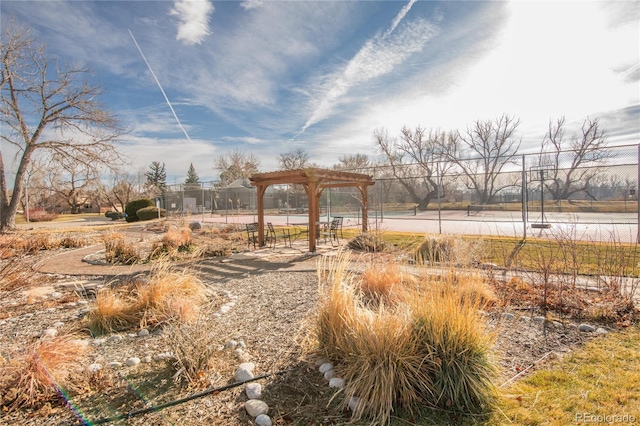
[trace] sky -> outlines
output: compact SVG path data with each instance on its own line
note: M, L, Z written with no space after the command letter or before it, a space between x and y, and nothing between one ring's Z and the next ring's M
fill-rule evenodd
M147 170L153 160L165 164L169 184L183 182L191 163L202 181L216 180L215 159L236 150L259 157L261 172L277 170L279 155L298 149L308 152L310 160L321 166L331 166L350 153L378 157L373 137L374 130L385 129L395 137L403 126L462 131L477 120L491 120L505 113L520 119L521 153L537 152L550 121L566 116L568 135L578 130L585 118L599 118L611 145L640 143L640 2L636 1L301 1L246 0L242 1L177 0L29 1L0 0L0 17L3 28L11 18L31 27L34 37L46 44L49 57L62 62L85 65L93 70L92 81L107 89L102 101L130 131L118 143L118 149L130 159L132 170Z

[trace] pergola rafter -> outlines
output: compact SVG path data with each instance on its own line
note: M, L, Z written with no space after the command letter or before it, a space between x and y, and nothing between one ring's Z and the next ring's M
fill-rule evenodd
M316 168L301 169L254 174L248 179L257 189L257 197L259 242L261 246L264 242L264 195L268 186L282 184L298 184L303 186L308 197L309 203L309 251L313 252L316 248L317 229L313 224L319 223L320 215L320 198L325 188L358 187L362 197L361 207L362 211L362 231L366 232L368 219L367 210L367 188L375 183L371 176L363 174Z

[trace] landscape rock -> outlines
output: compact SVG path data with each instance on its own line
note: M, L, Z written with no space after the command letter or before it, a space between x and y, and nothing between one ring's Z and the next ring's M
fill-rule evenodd
M150 332L146 329L141 329L137 334L138 337L144 337L149 336Z
M241 363L235 373L233 378L237 381L243 381L248 380L254 378L253 370L255 366L253 363Z
M229 340L225 345L225 348L232 349L237 347L238 345L237 341L233 340Z
M334 376L334 370L327 370L324 374L324 379L330 381Z
M88 371L92 373L94 373L101 370L102 368L102 364L98 363L91 363L87 368Z
M608 332L609 331L604 328L601 327L597 328L595 332L598 334L607 334Z
M107 339L111 342L115 342L115 343L119 342L123 340L123 337L120 335L114 335L108 338L110 339Z
M335 378L331 378L329 382L329 387L332 388L336 388L340 389L344 388L345 384L345 381L341 378L333 377Z
M256 425L261 426L272 426L272 422L270 417L268 415L264 414L259 414L255 419L255 421Z
M511 313L506 312L502 314L502 317L506 320L513 320L515 317L515 315Z
M141 361L140 358L136 357L131 357L126 360L125 363L128 366L135 366L139 364L140 364Z
M351 411L355 411L360 401L360 398L356 396L352 397L351 397L348 403L348 407Z
M122 366L122 363L115 361L107 363L107 366L113 368L118 368Z
M48 328L42 332L41 337L48 338L52 338L56 336L57 334L57 330L54 328Z
M323 374L328 371L333 369L333 364L329 362L326 362L319 366L319 372Z
M245 392L248 398L251 399L259 399L261 396L262 388L261 384L257 383L248 383L245 388Z
M578 326L578 330L582 332L592 332L596 331L596 329L595 327L588 324L583 323Z
M252 417L256 417L262 414L267 414L269 410L268 405L264 402L260 400L256 399L252 399L245 402L245 408L248 414Z

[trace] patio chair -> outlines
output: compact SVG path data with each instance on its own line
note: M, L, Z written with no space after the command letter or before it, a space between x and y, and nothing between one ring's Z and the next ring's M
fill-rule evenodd
M248 247L250 247L252 243L255 250L256 246L256 245L258 241L258 223L247 223L246 226L247 237Z
M326 244L327 238L328 238L334 248L334 241L339 244L338 237L338 233L341 229L342 217L334 217L328 227L324 229L321 233L324 237Z
M272 242L272 248L275 248L276 243L278 238L284 240L285 248L288 239L289 243L289 247L292 247L292 242L290 233L290 229L278 229L279 234L275 229L272 223L268 221L267 225L268 229L267 228L266 242Z
M337 216L336 215L333 219L337 221L337 228L336 232L339 232L340 234L340 238L344 238L342 231L343 223L343 217Z

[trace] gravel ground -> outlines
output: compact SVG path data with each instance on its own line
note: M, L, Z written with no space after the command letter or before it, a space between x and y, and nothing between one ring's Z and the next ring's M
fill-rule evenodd
M261 258L240 254L228 259L213 258L183 265L195 272L210 291L210 310L202 324L202 332L209 335L214 343L222 348L229 340L242 340L246 345L245 352L239 356L230 349L220 350L214 373L204 379L211 388L231 384L234 371L241 361L256 363L256 375L287 371L261 380L264 401L271 407L269 414L276 424L341 424L349 420L331 399L333 394L317 370L313 353L301 343L307 335L318 297L316 257L302 254ZM74 291L78 287L96 284L103 285L113 278L100 276L95 268L83 270L86 274L73 276L60 274L62 269L76 268L70 258L79 256L80 251L42 255L26 260L46 273L38 272L37 284L27 290L0 292L0 354L7 360L37 339L46 328L56 327L59 335L72 332L88 343L88 357L78 368L78 386L68 391L66 407L48 404L36 411L22 410L12 413L0 412L0 424L41 425L77 424L109 417L182 398L202 389L191 389L173 381L175 370L172 360L154 360L161 354L171 351L167 329L154 329L148 336L140 337L133 332L120 334L122 340L116 341L107 337L100 343L90 336L82 317L93 301L87 294ZM568 352L587 338L568 324L542 324L521 315L507 320L499 310L485 315L488 326L497 332L496 353L502 368L501 382L506 381L542 359L547 360ZM254 422L245 412L243 387L236 387L155 412L110 423L132 425L250 425ZM86 386L86 367L92 363L124 362L131 357L143 358L148 355L153 361L131 367L103 368L99 381ZM216 319L212 314L229 300L236 303L227 313ZM129 272L144 273L144 267Z

